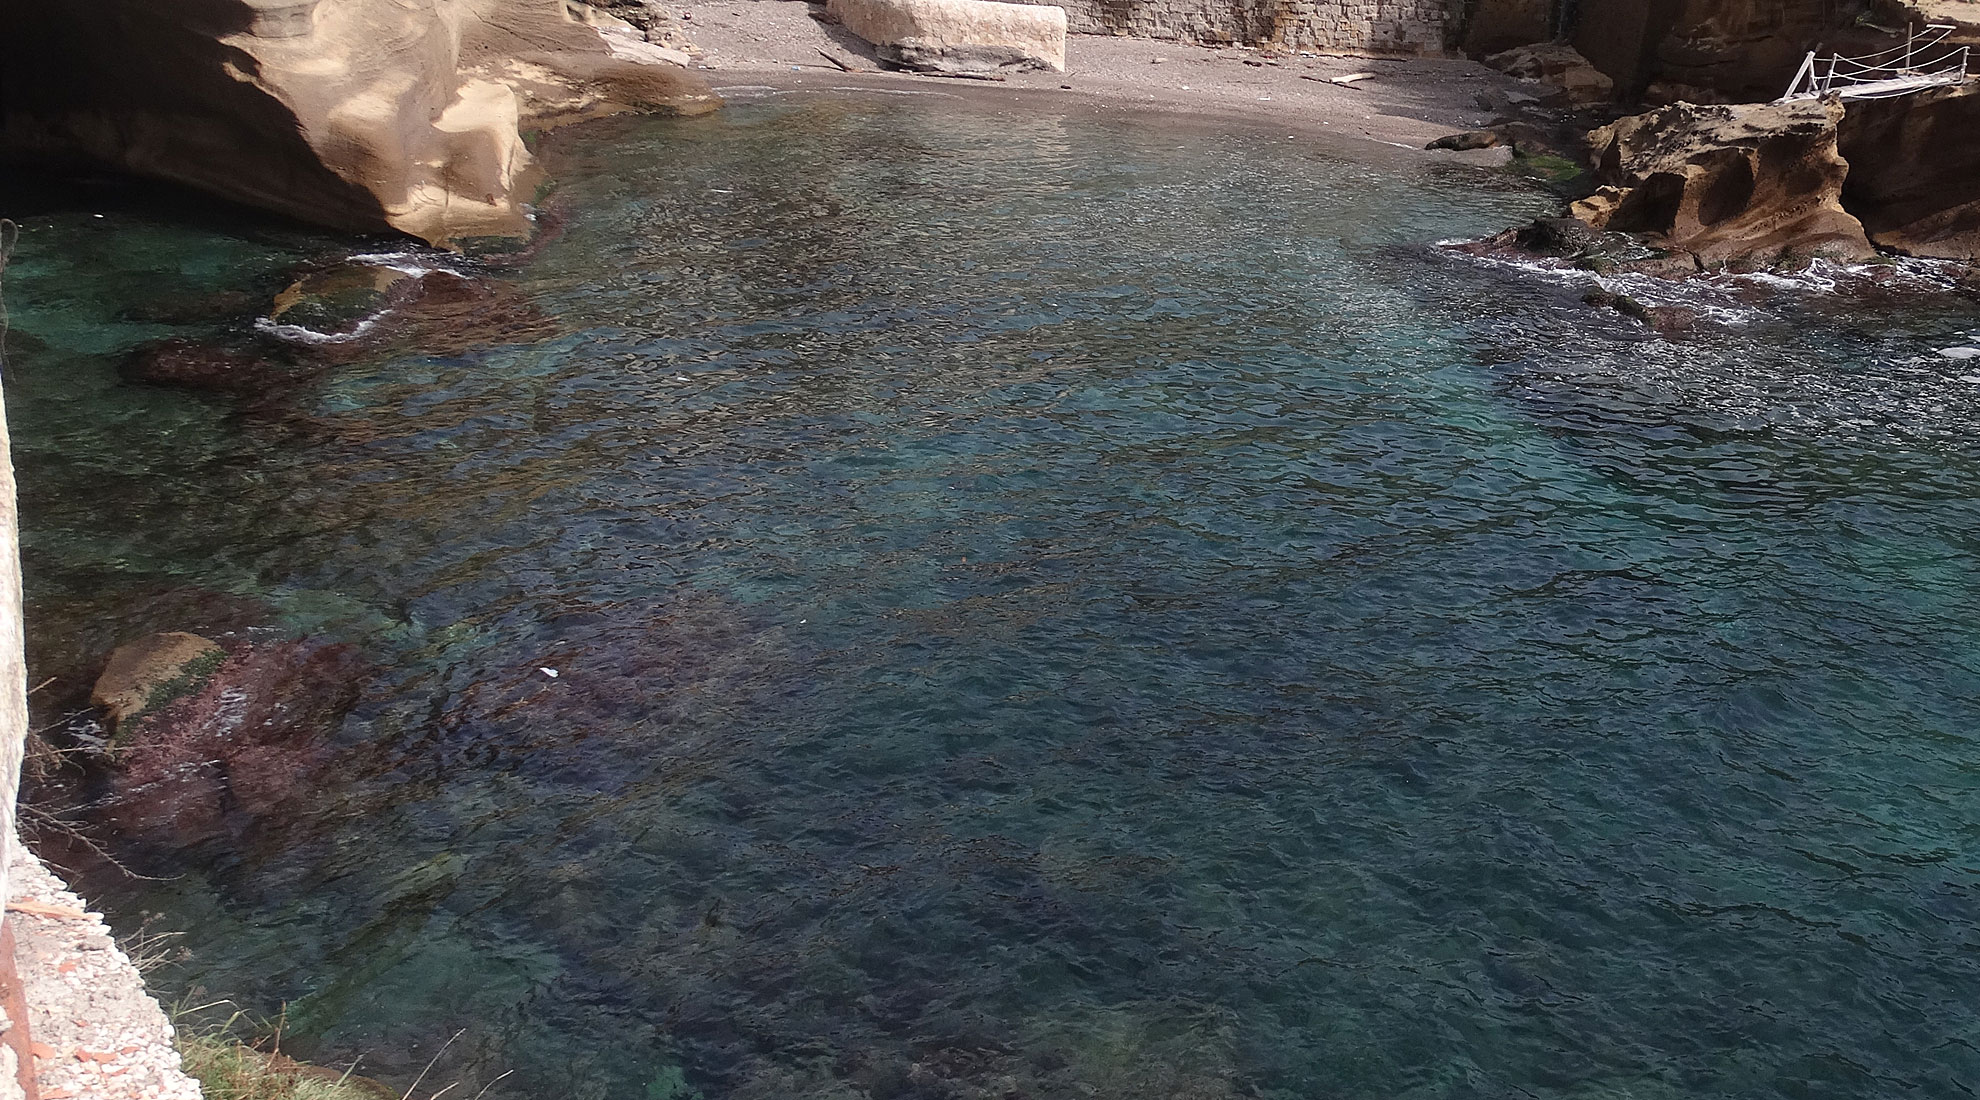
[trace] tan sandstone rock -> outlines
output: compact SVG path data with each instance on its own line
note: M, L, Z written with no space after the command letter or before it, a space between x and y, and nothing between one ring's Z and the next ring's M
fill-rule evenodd
M1560 42L1544 42L1520 47L1490 56L1485 63L1513 77L1552 85L1563 90L1572 104L1591 104L1607 102L1614 96L1614 82L1571 46Z
M36 0L0 6L0 154L15 159L92 161L183 184L332 227L362 231L395 229L436 242L472 235L521 233L527 226L523 204L534 190L521 131L627 109L699 113L720 103L700 78L652 53L655 48L584 22L585 7L552 0Z
M156 708L178 696L198 689L227 656L218 644L194 634L179 632L151 634L114 649L92 692L91 703L105 710L116 725Z
M960 74L982 74L1000 71L1037 69L1064 72L1067 17L1064 9L1052 6L972 0L830 0L828 9L848 30L874 45L881 58L915 70Z
M1664 247L1692 252L1704 263L1773 263L1784 259L1822 257L1851 262L1875 255L1859 221L1842 208L1842 188L1849 169L1837 149L1837 131L1844 112L1839 101L1804 100L1790 103L1704 106L1678 104L1626 118L1589 134L1600 191L1573 206L1574 215L1596 228L1651 235Z
M1910 255L1971 261L1980 260L1980 88L1970 84L1884 99L1850 101L1840 132L1840 151L1851 167L1843 192L1844 204L1863 224L1873 242Z

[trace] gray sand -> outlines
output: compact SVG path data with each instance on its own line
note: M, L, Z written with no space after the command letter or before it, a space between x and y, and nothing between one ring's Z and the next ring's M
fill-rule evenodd
M1334 135L1354 144L1372 143L1409 151L1417 158L1501 165L1509 156L1503 148L1460 153L1422 151L1427 142L1453 132L1480 128L1495 120L1476 100L1486 90L1533 90L1475 62L1461 59L1388 60L1306 54L1273 57L1261 51L1236 47L1218 48L1124 37L1073 35L1068 43L1068 71L1013 74L1003 83L886 72L844 73L819 54L823 50L866 69L878 69L869 48L841 28L810 18L811 5L795 0L734 0L678 6L680 25L701 53L697 66L715 87L746 95L749 89L876 88L920 91L1012 105L1109 114L1148 110L1246 121ZM1359 71L1377 74L1350 87L1324 81Z

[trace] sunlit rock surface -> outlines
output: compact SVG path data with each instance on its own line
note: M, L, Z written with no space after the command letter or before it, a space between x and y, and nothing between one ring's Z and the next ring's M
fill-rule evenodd
M1767 263L1796 258L1865 259L1875 254L1860 223L1842 207L1842 188L1850 169L1837 150L1837 130L1844 114L1841 103L1810 100L1782 104L1701 106L1678 104L1621 120L1590 134L1600 191L1573 206L1574 215L1596 228L1647 234L1667 247L1695 253L1702 263Z
M0 10L0 144L12 158L95 162L187 185L314 222L356 231L398 230L432 241L524 231L530 159L521 130L627 109L700 113L719 103L701 79L650 54L655 47L602 33L554 0L212 0L180 4L49 0Z
M911 69L958 74L993 73L1002 70L1064 70L1067 17L1064 9L1049 6L992 2L988 0L831 0L828 10L852 32L874 45L882 57Z

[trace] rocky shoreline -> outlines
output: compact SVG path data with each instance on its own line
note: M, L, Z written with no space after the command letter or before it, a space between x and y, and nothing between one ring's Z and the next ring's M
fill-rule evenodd
M630 108L694 115L718 101L821 91L924 94L1008 107L1167 117L1174 125L1272 124L1374 164L1503 166L1542 158L1568 167L1574 201L1559 215L1457 248L1477 254L1545 258L1601 274L1626 272L1674 278L1914 256L1969 263L1980 258L1980 97L1970 85L1862 105L1830 99L1755 104L1672 102L1635 115L1604 103L1620 82L1594 79L1559 52L1488 64L1457 58L1367 58L1272 46L1077 35L1062 39L1063 67L993 65L985 72L939 75L883 69L913 55L867 43L807 3L742 0L681 6L668 21L573 24L537 11L490 39L467 34L424 62L447 76L414 96L433 117L409 130L397 114L333 140L331 118L363 82L288 94L307 149L287 149L272 175L314 162L289 195L214 177L173 157L89 145L101 115L44 116L30 126L47 155L80 154L354 230L392 229L436 242L538 231L524 130ZM332 752L328 732L351 703L365 668L344 649L242 631L153 636L93 693L109 724L92 764L111 828L138 844L182 848L292 810ZM30 855L14 864L22 974L45 1057L42 1097L198 1096L171 1047L171 1028L100 920ZM268 308L262 328L324 338L304 352L244 326L237 347L167 341L141 347L123 365L125 379L257 402L330 368L346 341L415 338L444 349L451 313L501 317L523 332L541 319L503 296L500 281L369 263L304 271ZM1683 315L1605 288L1582 299L1668 333L1686 327ZM271 74L297 45L279 22L244 35ZM363 189L349 180L383 148L397 157ZM468 166L441 181L407 170L423 158ZM382 310L399 312L397 333L363 329ZM1666 81L1663 93L1721 97L1710 87ZM337 29L349 47L376 25ZM422 44L431 28L399 29Z
M183 1072L173 1026L146 988L136 965L116 943L102 915L92 910L18 840L10 845L8 922L14 933L16 971L27 1003L27 1028L39 1100L200 1100L201 1087Z

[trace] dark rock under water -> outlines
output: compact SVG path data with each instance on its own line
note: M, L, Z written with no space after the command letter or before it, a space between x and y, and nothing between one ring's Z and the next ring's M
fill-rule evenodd
M710 125L617 121L549 144L566 232L493 280L511 309L450 312L445 343L362 342L277 407L246 408L118 378L120 357L176 328L122 312L141 286L280 285L314 244L79 213L31 220L7 282L19 345L9 376L37 668L82 669L134 633L259 626L348 645L374 670L320 746L340 762L287 813L141 862L165 882L90 881L134 925L147 910L183 929L191 958L157 973L168 994L196 986L287 1017L285 1048L405 1085L454 1031L434 1074L491 1097L1834 1097L1953 1094L1974 1076L1973 719L1980 711L1979 522L1980 308L1932 265L1661 281L1537 267L1434 248L1542 214L1553 200L1488 172L1362 164L1276 133L963 109L933 100L817 96L746 105ZM1581 300L1596 290L1694 314L1677 337Z

